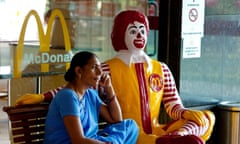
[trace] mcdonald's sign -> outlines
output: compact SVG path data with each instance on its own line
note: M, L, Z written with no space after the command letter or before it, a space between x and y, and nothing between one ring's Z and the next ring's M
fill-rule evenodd
M13 77L16 78L22 77L22 70L24 43L25 34L30 17L32 16L35 18L38 30L39 40L39 49L40 53L37 55L24 55L24 58L26 58L30 60L31 64L37 64L41 65L40 72L42 73L49 72L49 63L59 62L59 61L65 64L66 69L65 70L69 68L70 62L72 56L70 52L71 52L71 45L69 37L68 29L63 15L61 11L58 9L53 9L52 12L48 22L46 33L45 35L43 27L40 18L38 14L35 10L31 10L26 16L23 23L19 37L18 43L15 54L13 66ZM65 51L66 53L53 54L49 54L50 50L50 42L52 29L54 22L55 18L59 18L62 28L65 46Z

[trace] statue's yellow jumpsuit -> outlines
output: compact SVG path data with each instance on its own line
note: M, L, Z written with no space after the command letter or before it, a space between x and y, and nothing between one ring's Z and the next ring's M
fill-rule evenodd
M211 133L215 120L213 114L209 111L205 111L206 117L208 117L210 123L206 126L201 127L193 123L195 122L190 122L181 118L182 114L186 109L184 108L178 95L174 80L170 71L166 65L155 60L151 60L149 64L145 63L132 63L129 65L127 65L118 58L114 58L107 61L103 64L103 68L104 72L109 71L109 73L112 78L112 83L121 106L124 118L133 118L138 124L140 128L140 135L138 140L138 144L154 144L157 137L158 137L167 133L176 131L183 127L194 129L194 131L188 129L189 134L196 134L201 136L204 140L208 139ZM166 125L159 125L159 118L160 105L163 100L164 104L167 112L171 118L176 120Z

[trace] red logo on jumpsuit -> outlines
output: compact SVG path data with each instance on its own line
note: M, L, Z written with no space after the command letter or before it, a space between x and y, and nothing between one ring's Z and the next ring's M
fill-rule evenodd
M151 88L154 92L158 92L162 89L163 85L163 79L159 74L153 73L155 74L151 74L149 77L149 83Z

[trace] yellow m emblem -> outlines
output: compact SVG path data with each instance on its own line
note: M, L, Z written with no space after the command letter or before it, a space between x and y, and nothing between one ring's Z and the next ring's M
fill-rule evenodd
M45 35L44 31L40 18L38 14L35 10L31 10L26 16L24 20L20 34L18 43L15 55L13 66L13 77L18 78L22 76L22 72L21 67L22 69L23 54L24 42L25 34L28 22L30 17L32 16L35 18L37 25L39 38L40 52L49 52L50 48L50 44L51 34L54 20L57 16L59 18L62 28L64 39L65 47L65 51L69 51L71 50L71 46L69 36L68 29L63 15L61 11L57 9L54 9L52 12L50 17L48 23L46 34ZM49 72L49 64L47 63L43 64L41 64L41 72ZM68 62L66 62L66 69L68 69L70 63Z

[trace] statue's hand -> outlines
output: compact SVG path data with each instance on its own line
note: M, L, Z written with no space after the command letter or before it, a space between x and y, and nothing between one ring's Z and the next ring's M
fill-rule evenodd
M30 104L35 104L40 103L44 101L44 96L41 94L25 94L21 96L16 100L16 101L15 105L19 105Z
M188 110L184 111L184 112L182 116L184 119L189 120L196 122L199 126L204 126L208 124L208 120L203 111L197 110Z

